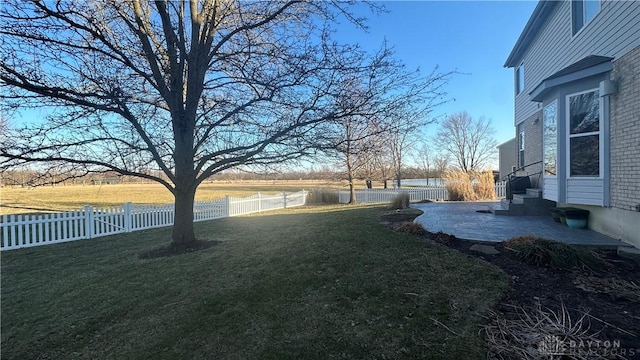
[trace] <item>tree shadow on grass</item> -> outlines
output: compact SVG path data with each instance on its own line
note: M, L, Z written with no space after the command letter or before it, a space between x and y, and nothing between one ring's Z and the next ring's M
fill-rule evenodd
M152 259L175 256L195 252L201 250L207 249L222 242L221 241L207 240L196 240L196 242L190 246L182 245L171 244L146 251L140 253L138 256L139 259Z

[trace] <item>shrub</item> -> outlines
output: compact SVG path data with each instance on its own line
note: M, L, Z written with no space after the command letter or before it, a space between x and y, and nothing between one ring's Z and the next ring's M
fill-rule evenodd
M550 356L549 353L558 352L556 346L560 341L564 344L584 344L598 341L599 332L591 328L591 317L588 312L580 311L572 314L562 302L558 311L543 307L538 303L534 308L513 306L513 310L505 314L491 313L492 322L485 327L485 336L489 352L488 358L495 359L555 359L560 357ZM585 352L584 357L577 351L575 354L567 355L566 359L604 359L609 357L593 354L589 356Z
M484 171L476 174L476 181L473 186L477 200L491 200L496 199L495 187L495 183L492 171Z
M605 263L596 255L590 250L583 248L540 238L529 241L524 238L519 244L516 240L512 241L512 245L517 257L522 261L529 264L540 266L545 266L563 269L569 269L577 267L585 268L594 271L600 271L605 267Z
M476 199L475 192L471 183L471 179L468 172L461 171L448 171L443 174L443 177L446 182L446 186L450 201L472 201Z
M412 235L423 236L427 235L428 233L421 224L412 222L404 222L398 226L397 230L404 233Z
M448 171L443 174L443 178L446 182L446 186L450 200L455 201L460 201L491 200L496 198L495 191L495 185L492 171L481 172L471 171L467 172L461 171Z
M544 240L544 239L532 236L533 235L523 235L525 236L520 236L511 238L503 242L504 247L509 248L513 250L515 250L518 246L530 244L534 243L539 240Z
M338 190L321 188L317 188L310 192L307 196L307 204L339 204L339 195Z
M410 202L410 197L408 193L406 192L401 192L394 198L389 206L389 209L404 209L409 208Z

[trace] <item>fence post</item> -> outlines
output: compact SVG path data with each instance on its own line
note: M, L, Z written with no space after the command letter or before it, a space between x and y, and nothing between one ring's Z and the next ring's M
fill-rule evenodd
M258 203L258 212L261 212L262 210L262 198L261 193L257 193Z
M225 203L225 217L231 217L230 200L229 194L228 196L227 194L225 197L224 205Z
M127 233L131 232L131 202L128 202L124 204L124 223L125 233Z
M84 209L85 229L86 235L88 239L92 239L94 236L95 231L94 216L93 208L88 205L84 205Z
M283 203L285 210L287 207L287 196L286 192L282 192L283 198Z
M302 205L306 205L307 197L307 190L306 192L303 188L302 193L303 198L302 201Z

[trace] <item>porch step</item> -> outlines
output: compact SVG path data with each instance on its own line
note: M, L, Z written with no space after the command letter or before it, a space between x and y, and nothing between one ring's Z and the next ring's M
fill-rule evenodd
M542 198L542 193L541 189L533 188L527 188L526 191L526 195L533 196L533 197Z
M502 199L499 205L490 207L489 211L496 215L527 216L531 216L550 215L550 209L554 207L555 203L548 200L542 199L540 189L526 189L526 194L513 194L512 202L507 199Z

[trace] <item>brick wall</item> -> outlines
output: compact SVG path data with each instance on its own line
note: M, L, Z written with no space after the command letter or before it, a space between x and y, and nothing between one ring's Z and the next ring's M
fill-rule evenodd
M611 154L610 159L611 183L610 187L611 195L611 206L627 210L633 210L640 202L640 47L637 47L613 63L612 79L616 81L618 89L616 94L610 97L610 123L611 139L610 148Z
M516 151L519 151L520 147L520 131L524 128L525 136L524 165L534 163L542 160L542 143L543 139L542 130L543 122L542 115L542 111L539 111L518 125L517 129L516 146ZM542 164L537 164L535 165L526 167L526 168L518 173L518 175L531 175L532 187L538 187L541 177L540 173L542 169Z

